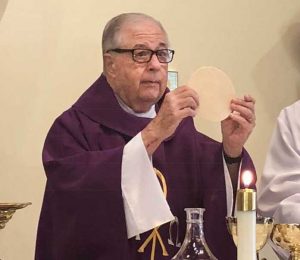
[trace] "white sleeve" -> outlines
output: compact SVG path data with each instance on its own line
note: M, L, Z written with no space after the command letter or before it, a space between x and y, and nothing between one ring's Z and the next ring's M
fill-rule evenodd
M262 215L267 216L273 216L275 221L279 223L300 223L300 140L300 104L299 102L298 111L291 107L287 110L283 110L278 118L278 122L273 134L263 173L259 187L258 206Z
M123 153L122 164L121 183L128 237L130 238L154 228L160 225L168 222L174 219L159 182L157 178L141 137L141 132L125 145Z

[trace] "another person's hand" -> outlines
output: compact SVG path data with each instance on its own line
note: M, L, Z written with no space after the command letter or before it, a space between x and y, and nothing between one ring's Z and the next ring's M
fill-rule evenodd
M160 143L167 138L173 134L180 123L183 119L190 116L194 117L196 114L196 110L199 105L199 99L197 93L192 89L186 86L181 86L170 92L166 94L162 104L159 111L157 115L142 132L142 137L147 150L148 154L152 154Z
M255 99L249 95L245 95L243 99L236 98L231 101L230 107L233 112L229 116L229 117L222 121L221 124L223 140L223 144L224 150L227 155L231 157L238 157L242 152L243 147L255 126L256 117L255 116Z

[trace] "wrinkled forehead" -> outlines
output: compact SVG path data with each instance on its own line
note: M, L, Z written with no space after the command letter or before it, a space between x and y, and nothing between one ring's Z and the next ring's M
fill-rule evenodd
M126 45L128 47L133 47L137 46L142 47L145 45L145 47L151 47L147 45L152 45L156 47L164 47L168 48L169 46L168 37L165 31L160 24L154 21L146 19L135 19L135 20L124 22L120 28L117 39L118 43L122 45L122 46Z

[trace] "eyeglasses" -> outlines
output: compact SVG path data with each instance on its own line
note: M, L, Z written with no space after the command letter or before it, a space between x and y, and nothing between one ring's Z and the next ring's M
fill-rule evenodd
M127 49L115 48L117 49L112 49L107 51L107 52L111 51L119 53L124 53L128 52L132 53L132 59L136 62L141 63L145 63L149 62L152 58L153 54L155 54L160 63L169 63L172 61L175 51L170 49L160 49L155 51L148 49Z

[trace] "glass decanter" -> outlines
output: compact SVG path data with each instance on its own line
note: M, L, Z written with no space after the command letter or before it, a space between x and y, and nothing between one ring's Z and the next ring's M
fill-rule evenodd
M217 260L217 258L213 255L208 246L205 240L203 228L203 214L205 210L204 208L186 208L185 210L187 215L186 220L187 225L186 230L185 238L181 247L177 254L171 260Z

